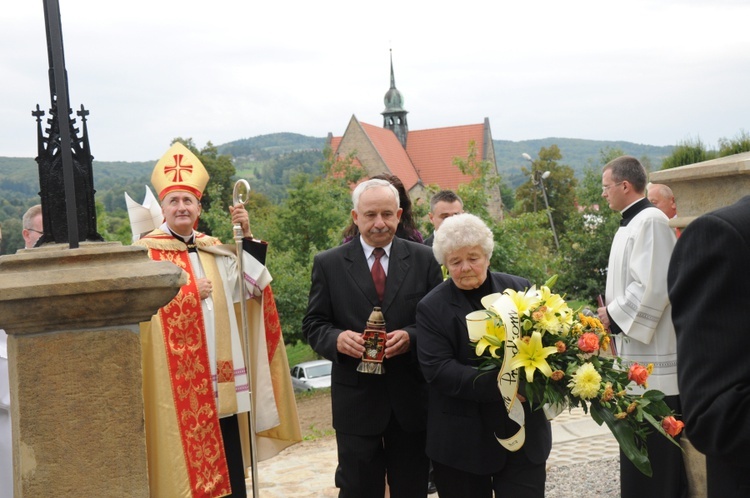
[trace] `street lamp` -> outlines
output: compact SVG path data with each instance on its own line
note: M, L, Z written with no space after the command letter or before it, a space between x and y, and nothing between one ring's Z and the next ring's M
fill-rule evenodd
M532 165L532 182L535 187L541 186L541 188L549 221L551 226L556 247L559 252L559 243L551 212L548 202L545 185L543 180L546 180L550 175L550 171L542 172L538 170L534 170ZM522 157L533 164L532 158L527 153L523 153Z

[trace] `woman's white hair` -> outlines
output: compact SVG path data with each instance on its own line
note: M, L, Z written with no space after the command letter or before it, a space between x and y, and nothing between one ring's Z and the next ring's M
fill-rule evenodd
M438 263L445 264L446 257L457 250L467 247L480 246L488 260L492 257L494 246L494 241L492 232L484 222L477 216L467 213L463 213L446 218L435 233L433 245L433 252Z

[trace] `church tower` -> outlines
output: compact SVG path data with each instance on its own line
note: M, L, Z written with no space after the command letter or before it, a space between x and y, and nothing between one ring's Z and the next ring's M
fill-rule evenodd
M408 132L407 115L408 111L403 108L403 97L400 91L396 88L393 68L392 55L391 49L390 58L390 87L384 97L385 109L382 113L384 120L383 127L394 132L400 142L405 150Z

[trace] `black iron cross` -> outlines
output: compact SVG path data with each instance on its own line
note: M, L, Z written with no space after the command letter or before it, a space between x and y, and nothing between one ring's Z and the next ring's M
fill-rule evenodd
M83 124L83 138L78 138L78 130L75 126L75 119L70 119L70 113L67 74L65 67L60 13L58 0L43 0L48 50L51 106L46 138L42 129L41 117L45 114L38 106L31 114L37 119L38 149L37 161L39 170L43 228L43 233L36 246L47 243L68 243L71 249L77 248L82 240L100 241L104 239L97 233L93 180L92 157L89 146L86 119L89 112L82 107L78 112Z

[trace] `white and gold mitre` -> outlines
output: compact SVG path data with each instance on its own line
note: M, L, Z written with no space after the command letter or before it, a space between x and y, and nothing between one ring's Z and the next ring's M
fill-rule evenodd
M168 193L176 191L185 191L194 195L200 200L209 179L206 169L196 155L180 142L175 142L157 163L152 173L151 182L158 194L159 199L163 200Z

